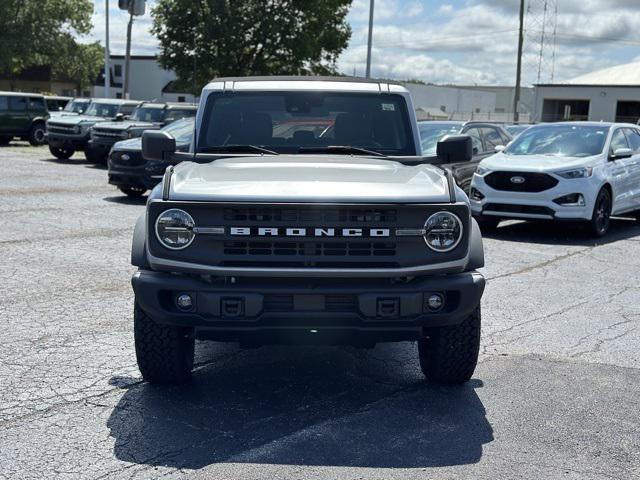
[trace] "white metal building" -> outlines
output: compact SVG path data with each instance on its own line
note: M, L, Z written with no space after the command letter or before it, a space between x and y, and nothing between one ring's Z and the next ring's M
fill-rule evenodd
M142 100L174 101L183 102L194 102L194 96L190 94L177 92L165 88L176 79L176 73L163 69L159 64L155 56L148 56L132 55L130 62L131 73L129 90L131 99ZM110 98L122 98L125 67L125 57L121 55L111 55L110 60L110 71L111 77ZM89 95L93 97L104 98L104 70L102 70Z
M536 85L535 94L535 120L546 122L568 120L615 121L637 123L640 118L640 62L636 62L617 66L589 73L561 83Z

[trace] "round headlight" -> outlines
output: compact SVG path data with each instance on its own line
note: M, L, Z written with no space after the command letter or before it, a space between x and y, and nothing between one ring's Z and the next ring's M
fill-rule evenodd
M77 134L81 132L81 127L78 125L76 125L73 130L75 134L76 133Z
M443 211L434 214L429 217L425 224L425 230L424 239L428 247L434 251L441 253L448 252L454 249L462 239L463 229L462 223L458 216L449 212Z
M155 227L156 235L161 244L169 249L176 250L180 250L186 248L191 244L195 237L193 230L195 223L192 217L185 211L178 209L169 209L162 213L156 221Z

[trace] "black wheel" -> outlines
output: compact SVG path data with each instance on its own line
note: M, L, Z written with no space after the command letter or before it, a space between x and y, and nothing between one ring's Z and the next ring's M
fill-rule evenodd
M50 145L49 149L52 155L57 158L62 160L66 160L70 158L70 157L76 152L72 149L61 147L54 147Z
M193 366L195 342L190 329L164 325L156 322L139 308L136 302L134 309L134 336L137 362L143 378L150 383L181 383L189 380Z
M608 231L610 224L610 219L612 207L612 202L611 195L608 189L602 188L597 195L591 220L589 221L587 225L590 232L594 237L603 237Z
M90 149L86 149L84 153L86 158L88 162L96 164L106 164L107 160L107 155L106 155L99 151L95 151Z
M480 227L481 231L486 233L495 231L499 225L500 221L501 220L497 219L483 216L481 217L474 217L478 223L479 227Z
M29 143L33 146L37 146L45 144L45 124L41 122L38 122L33 124L29 132L28 139Z
M5 146L9 144L12 138L10 137L0 137L0 146Z
M481 322L481 311L479 307L461 323L457 325L433 328L426 331L425 338L418 340L419 361L422 371L428 381L440 384L461 384L467 382L472 376L477 364L480 344Z
M146 189L142 187L126 186L122 186L118 187L120 191L130 197L135 198L142 196L146 191Z

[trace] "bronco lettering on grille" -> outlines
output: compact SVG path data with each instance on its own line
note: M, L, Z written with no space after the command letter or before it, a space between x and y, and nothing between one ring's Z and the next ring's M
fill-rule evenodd
M251 236L274 237L390 237L390 229L384 228L305 228L291 227L287 228L277 227L229 227L229 234L235 236Z

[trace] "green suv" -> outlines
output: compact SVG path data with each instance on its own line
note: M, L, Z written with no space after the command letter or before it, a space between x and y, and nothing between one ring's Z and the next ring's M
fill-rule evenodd
M37 146L45 143L45 122L49 115L44 97L38 94L34 94L11 92L0 92L0 145L6 145L15 137L28 141L32 145Z

